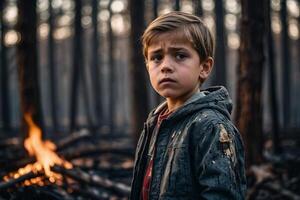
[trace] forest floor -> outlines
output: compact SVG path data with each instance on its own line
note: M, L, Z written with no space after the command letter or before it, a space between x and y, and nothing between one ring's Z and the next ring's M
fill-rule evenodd
M250 166L247 170L247 180L248 184L247 199L250 200L300 200L300 135L294 133L286 137L280 139L281 143L280 153L274 154L272 151L273 143L272 145L272 140L266 140L264 147L263 155L265 160L262 164L258 165L254 165Z
M123 137L116 135L113 138L108 135L102 136L96 138L86 131L75 133L69 137L63 138L55 141L57 148L57 154L63 157L77 167L71 170L56 169L67 177L62 187L51 183L45 180L45 186L25 186L22 181L8 186L3 183L3 177L28 163L32 163L34 159L30 158L23 146L21 139L16 137L7 139L1 138L0 143L0 200L5 199L59 199L79 200L80 199L127 199L132 176L134 153L134 146L132 140L129 136ZM272 153L272 139L265 142L264 156L265 160L262 164L250 166L247 170L247 179L248 185L247 200L300 200L300 139L298 134L281 140L282 151L278 154Z

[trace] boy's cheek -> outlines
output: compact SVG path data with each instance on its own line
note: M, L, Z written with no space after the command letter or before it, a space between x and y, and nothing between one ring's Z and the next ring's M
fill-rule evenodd
M152 74L149 73L150 82L153 88L154 87L155 89L156 85L156 81L154 77L150 75Z

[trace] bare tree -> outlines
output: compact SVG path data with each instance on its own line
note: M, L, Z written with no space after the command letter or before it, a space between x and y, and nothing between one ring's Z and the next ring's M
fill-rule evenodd
M236 120L237 125L245 141L246 153L246 161L247 165L262 162L262 141L263 137L262 132L262 86L262 77L265 59L264 50L264 39L266 34L265 25L266 2L263 3L259 0L242 0L241 3L242 8L241 31L241 43L239 52L240 56L240 61L237 74L238 78L237 95Z
M145 66L144 59L142 53L142 48L140 38L143 32L145 26L144 13L144 0L130 0L130 7L131 29L131 43L130 41L131 47L131 59L130 74L132 75L132 79L133 109L133 131L136 141L139 133L142 129L143 123L147 117L149 110L148 106L147 87L147 83L148 79L147 79Z
M23 1L17 1L18 9L18 19L17 30L19 31L21 39L17 46L18 71L20 88L21 104L22 114L29 113L31 114L38 125L43 129L42 118L39 84L38 79L37 52L37 44L36 33L37 21L36 4L36 0L29 1L31 2ZM24 129L25 127L24 118L22 125Z
M74 18L75 26L74 40L73 55L73 68L70 88L71 86L70 105L70 129L71 131L75 129L76 127L77 106L78 102L78 92L80 80L80 69L83 65L82 54L82 43L81 45L82 40L82 36L81 17L81 12L82 4L81 0L75 0L75 20Z
M110 127L111 132L114 133L115 131L115 123L114 123L116 112L116 96L117 88L116 69L116 65L114 55L115 42L112 27L111 21L113 13L111 9L111 5L113 1L114 0L110 0L109 5L110 18L109 18L108 22L109 32L108 30L109 49L109 58L110 78L110 82L109 86L110 96L110 106L109 104L110 117L109 121Z
M49 0L49 17L48 21L49 23L49 27L48 50L48 63L50 71L50 90L51 96L50 94L51 100L51 109L53 128L54 132L58 131L57 130L57 116L56 112L57 106L56 98L57 100L56 89L56 70L54 52L54 39L53 35L54 23L54 17L52 5L52 0Z
M150 89L151 94L154 98L154 104L155 104L154 106L159 104L163 101L163 97L158 94L154 89L150 87L149 89ZM159 1L157 0L153 0L153 20L158 17L158 15ZM174 3L178 5L177 6L181 6L179 5L179 1L178 1ZM148 101L151 102L151 100ZM176 5L174 6L176 7ZM178 9L179 11L179 8Z
M181 10L180 9L180 0L175 0L174 6L174 10L177 11Z
M10 108L9 89L9 80L7 63L6 48L4 39L6 30L7 28L5 23L3 19L4 19L4 10L5 2L4 0L0 2L0 7L1 31L1 52L0 57L1 55L1 64L0 62L1 68L1 108L2 112L3 128L5 130L9 130L10 128L11 121L10 120Z
M154 19L158 17L158 8L159 4L158 0L153 0L153 12L154 14L153 15Z
M286 0L281 0L281 6L280 15L282 27L281 36L281 41L282 57L281 61L282 77L282 86L283 94L282 92L283 102L283 127L286 127L285 128L289 125L290 121L290 102L291 104L290 97L290 86L291 88L290 79L291 75L290 74L291 65L290 58L290 48L288 32L288 27L287 4Z
M274 51L274 42L271 25L271 11L270 0L267 0L267 6L266 17L267 37L268 51L268 55L269 79L270 95L269 95L271 107L272 130L273 134L274 148L274 152L276 153L280 153L281 149L279 143L279 118L278 107L277 93L276 89L277 87L276 70L276 66L274 56L275 52Z
M195 15L199 16L200 17L204 16L203 15L202 0L193 0L194 11Z
M96 126L99 126L101 121L103 110L102 112L101 101L101 90L99 78L99 60L98 55L99 43L98 24L98 19L97 21L98 13L98 0L92 0L92 21L93 27L92 46L92 68L91 73L92 71L92 77L95 100L96 118Z
M216 23L216 44L215 61L216 59L215 68L215 84L219 85L223 85L226 86L226 55L225 50L226 46L225 43L225 39L226 31L224 27L224 10L223 1L221 0L216 0L215 3Z

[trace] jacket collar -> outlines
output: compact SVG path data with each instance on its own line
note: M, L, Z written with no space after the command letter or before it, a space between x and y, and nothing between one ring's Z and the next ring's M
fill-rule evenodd
M205 96L205 93L203 92L198 92L194 94L182 105L184 106L188 104L192 103ZM160 113L167 105L167 102L165 101L161 103L155 110L153 114L156 115Z
M229 96L228 92L225 87L221 86L214 86L201 91L196 93L186 101L184 105L179 108L173 113L170 115L169 119L178 119L184 117L184 116L200 109L206 108L218 110L219 111L229 118L230 118L230 114L232 109L232 101ZM165 101L162 103L155 109L149 114L147 121L149 124L155 123L159 113L167 106L167 102Z

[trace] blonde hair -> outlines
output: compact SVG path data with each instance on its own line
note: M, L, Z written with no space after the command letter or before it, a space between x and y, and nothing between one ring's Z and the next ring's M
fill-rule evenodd
M184 37L189 41L190 41L193 46L198 53L199 56L202 61L206 60L209 57L213 57L214 51L214 39L211 32L208 28L200 18L194 15L178 11L174 11L160 16L150 23L142 35L143 53L146 60L148 56L147 53L148 48L152 41L156 38L162 33L178 31L183 32Z

